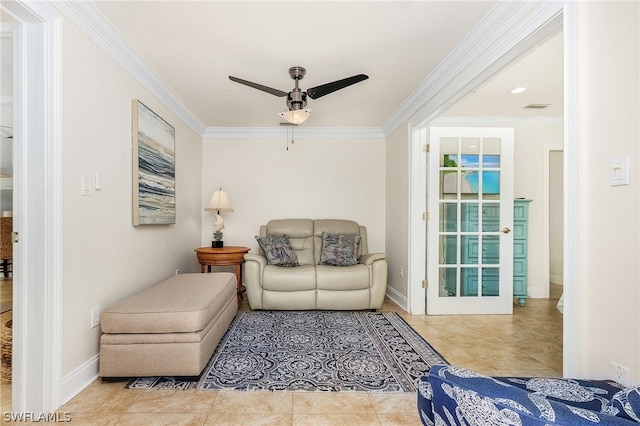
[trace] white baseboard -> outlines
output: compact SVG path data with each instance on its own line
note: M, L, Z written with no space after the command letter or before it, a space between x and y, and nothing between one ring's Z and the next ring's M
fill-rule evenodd
M548 298L548 288L546 288L542 286L532 286L527 288L529 298Z
M393 288L388 286L387 287L386 296L392 301L406 311L409 312L408 307L407 309L408 304L407 297L403 295Z
M69 374L65 375L62 380L62 401L61 405L66 403L78 394L89 385L98 378L99 364L99 354L96 354Z
M550 275L549 280L550 278L550 282L554 284L563 285L563 276L559 275Z

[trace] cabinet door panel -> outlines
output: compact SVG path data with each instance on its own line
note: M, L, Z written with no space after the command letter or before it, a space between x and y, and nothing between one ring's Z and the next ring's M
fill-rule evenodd
M522 257L521 258L528 256L527 255L527 240L523 240L519 241L514 241L514 258Z
M515 222L513 231L514 233L514 240L519 239L527 239L528 235L528 230L527 223L517 222Z
M514 277L526 277L527 273L527 263L526 259L514 259Z

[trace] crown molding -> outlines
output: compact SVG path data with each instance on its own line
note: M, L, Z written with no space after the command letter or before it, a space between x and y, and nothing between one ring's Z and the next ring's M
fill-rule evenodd
M382 127L385 135L389 135L404 123L410 120L417 123L436 117L446 109L458 101L481 83L497 73L514 59L534 46L547 36L562 26L563 1L551 2L515 2L499 1L483 19L416 89L385 122Z
M528 126L564 126L564 120L562 116L552 116L548 117L439 117L433 120L429 121L429 126L438 126L447 127L464 126L487 127L505 127Z
M107 53L111 57L126 70L141 84L155 96L180 119L193 130L201 136L207 128L184 104L177 94L160 78L149 64L144 61L128 42L97 9L90 1L52 1L51 4Z
M382 129L378 128L331 128L309 127L281 126L279 127L211 127L207 128L203 135L203 139L270 139L268 140L288 138L291 133L297 139L386 139Z

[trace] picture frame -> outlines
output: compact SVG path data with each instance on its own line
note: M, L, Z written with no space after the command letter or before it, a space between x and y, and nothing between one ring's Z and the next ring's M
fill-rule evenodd
M156 225L175 224L176 218L175 185L175 128L168 123L139 100L133 99L132 104L132 154L133 172L132 176L133 202L133 225Z

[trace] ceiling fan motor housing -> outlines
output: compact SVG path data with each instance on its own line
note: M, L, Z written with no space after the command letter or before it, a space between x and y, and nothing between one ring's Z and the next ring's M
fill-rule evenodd
M287 105L290 110L299 110L305 108L307 104L307 93L303 92L298 88L292 90L294 91L289 92L287 96Z
M295 80L300 80L304 77L306 73L306 69L304 67L298 66L294 66L290 68L289 69L289 73L291 78Z
M290 76L295 82L295 86L293 90L287 94L287 105L290 110L299 110L305 108L307 104L306 96L307 98L307 93L301 91L298 84L299 80L303 79L306 73L305 67L298 66L294 66L288 69Z

